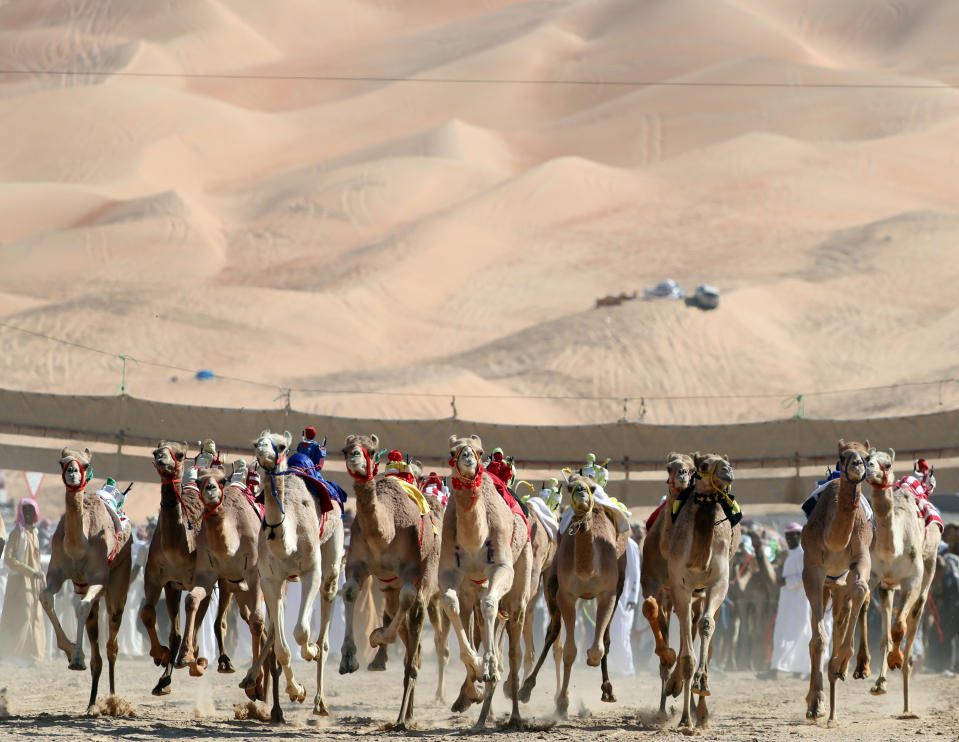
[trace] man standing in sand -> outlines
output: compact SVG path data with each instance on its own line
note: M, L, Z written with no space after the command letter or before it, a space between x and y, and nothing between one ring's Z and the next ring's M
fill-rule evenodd
M776 679L778 672L801 674L810 672L809 643L811 639L810 608L804 591L802 579L803 563L803 551L800 541L802 526L793 521L786 526L785 533L788 551L779 580L780 593L773 637L771 668L760 677Z
M46 636L44 620L39 602L39 595L45 585L45 574L41 569L40 554L36 524L40 515L37 504L33 499L25 498L19 501L16 523L6 546L4 562L9 574L0 619L0 656L29 665L37 664L46 658Z

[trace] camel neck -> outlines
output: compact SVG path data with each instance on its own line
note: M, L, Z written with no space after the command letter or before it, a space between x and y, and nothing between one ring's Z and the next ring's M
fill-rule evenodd
M190 493L180 490L179 470L175 479L162 478L160 502L161 508L157 528L165 532L165 536L168 541L176 541L181 539L189 543L193 529L189 511L184 512L184 506L191 502L193 498Z
M378 551L383 550L387 544L391 543L395 536L395 524L392 516L384 506L377 493L376 479L370 481L360 480L354 480L354 490L356 502L356 517L359 523L364 538L368 544Z
M285 458L276 465L273 470L265 470L264 503L264 515L263 526L267 534L268 540L273 541L279 535L281 542L287 529L287 518L285 497L286 481L287 477L279 475L286 470Z
M851 536L859 503L861 488L861 482L852 482L844 475L840 477L836 507L833 520L826 535L825 546L830 551L842 551L848 546Z
M896 511L892 489L873 489L870 497L873 508L876 527L875 542L877 552L886 557L893 558L902 554L903 548L903 523L901 518L896 518Z
M693 517L693 530L687 563L688 569L705 572L708 568L712 554L713 538L717 517L717 504L699 503L687 503L686 507L695 506ZM699 494L699 486L694 493ZM708 484L703 488L708 490Z
M484 546L489 534L489 528L486 510L486 505L481 491L476 493L475 499L471 489L462 490L454 489L452 496L456 505L456 511L457 541L466 549L478 549Z
M583 580L588 580L597 576L599 566L594 547L596 535L593 531L596 518L595 508L587 513L580 521L574 516L571 526L575 531L573 538L573 559L574 569L577 577Z
M84 491L67 488L65 492L64 537L64 546L69 555L79 555L84 552L87 542L83 520L83 503Z
M239 542L237 524L234 519L226 517L227 511L226 503L222 502L220 507L205 517L203 528L210 548L214 553L232 555L237 549ZM226 496L224 492L224 501Z

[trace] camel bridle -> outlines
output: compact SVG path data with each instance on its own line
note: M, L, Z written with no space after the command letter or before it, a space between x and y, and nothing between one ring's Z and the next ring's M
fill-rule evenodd
M61 478L67 490L71 492L76 492L84 489L90 478L90 464L88 463L85 465L80 459L73 457L61 461ZM67 480L67 470L73 461L77 464L81 473L81 482L77 485L72 485Z

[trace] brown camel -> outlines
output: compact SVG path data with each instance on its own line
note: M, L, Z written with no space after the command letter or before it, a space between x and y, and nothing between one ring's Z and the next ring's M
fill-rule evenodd
M666 463L667 479L667 497L648 529L642 550L640 583L644 599L642 611L650 626L655 643L655 652L660 661L661 692L659 714L666 715L666 684L677 655L669 646L669 625L673 606L669 588L668 573L669 536L673 503L678 495L689 486L695 469L692 456L672 451L667 457ZM678 695L681 686L674 684L673 694Z
M245 460L239 459L234 464L232 477L228 482L225 473L221 468L199 468L197 479L204 506L203 519L204 524L198 535L196 548L197 562L193 586L186 600L184 636L180 652L180 663L190 666L191 675L200 676L205 668L205 660L197 658L195 640L198 608L209 596L217 582L220 587L220 601L224 603L231 592L236 598L241 618L248 624L252 637L252 650L254 662L258 659L264 626L258 562L258 543L260 528L260 517L256 506L245 494L247 469ZM231 674L235 668L224 653L219 659L218 672ZM262 675L256 686L247 690L249 697L263 699Z
M822 655L828 641L823 621L826 601L831 598L833 611L833 648L828 667L830 690L830 710L828 724L836 721L836 680L845 678L846 669L852 655L856 620L867 597L871 566L870 547L873 536L872 528L860 504L861 486L866 475L869 444L840 440L838 444L840 477L829 482L822 491L802 532L801 544L804 550L803 584L811 609L812 638L810 642L811 672L806 717L812 719L822 717L824 698L822 672ZM864 677L869 674L868 659L861 657L855 675Z
M667 684L667 694L681 679L683 690L683 712L678 726L689 727L691 720L691 692L700 696L696 711L696 726L702 728L708 726L708 711L705 698L711 693L708 684L708 667L711 656L711 645L719 610L728 591L731 559L741 539L740 525L731 526L721 507L722 498L728 497L734 477L732 466L724 455L695 453L693 457L695 471L692 490L670 529L668 573L670 590L680 627L680 648L677 666ZM694 616L700 616L696 621L700 643L698 666L693 655L693 632ZM694 611L694 603L698 600L702 606ZM660 517L670 517L665 511Z
M775 566L765 557L761 535L753 530L746 528L743 533L743 539L734 555L727 601L729 630L716 636L716 644L723 643L723 649L717 648L717 662L722 662L726 670L765 669L769 666L766 656L767 642L778 603L779 589Z
M874 512L876 530L871 544L872 576L878 588L882 611L883 631L880 646L881 658L879 678L870 693L880 695L886 692L886 669L902 669L904 714L909 714L909 685L913 661L912 647L935 573L941 534L940 527L935 523L924 524L920 518L916 497L909 489L897 487L893 469L895 454L892 448L885 452L870 448L866 463L866 477L871 489L871 501ZM860 654L868 655L866 602L861 610ZM900 596L893 621L894 591L899 588ZM905 636L905 652L900 649Z
M286 678L286 692L291 700L303 702L307 690L295 680L291 663L291 652L283 629L286 606L285 582L296 580L302 581L301 599L293 636L304 660L316 660L317 690L314 699L313 714L328 715L324 687L324 668L329 649L328 632L344 551L344 531L340 508L333 502L330 509L324 509L322 499L311 494L301 476L292 475L286 463L293 436L287 431L281 434L263 430L255 442L258 463L265 473L264 489L265 509L258 544L258 567L269 618L268 634L265 644L281 667ZM244 688L255 687L269 652L262 650L239 685ZM317 642L310 642L310 618L318 592L322 598L320 627ZM273 718L277 721L279 707L276 703Z
M379 441L376 436L348 435L343 451L348 471L354 481L356 508L346 565L346 581L343 592L346 609L346 629L341 657L340 673L355 671L358 667L353 622L355 600L361 584L370 576L376 579L385 599L385 613L389 618L389 624L373 630L370 636L370 646L379 647L395 642L398 633L406 649L404 668L403 696L394 729L406 729L413 721L413 703L416 680L421 662L420 637L429 606L437 594L437 573L439 560L441 508L431 505L414 484L395 476L377 476L376 454ZM448 627L444 620L440 626L434 626L439 668L438 696L442 695Z
M546 578L546 595L550 616L550 624L542 653L533 673L524 682L521 694L522 700L527 701L535 684L537 675L550 647L559 635L561 620L565 630L563 649L564 669L562 683L555 696L557 713L565 718L569 702L568 688L572 666L577 654L575 638L577 600L596 599L595 633L592 645L587 651L587 664L593 666L602 665L602 702L616 702L607 668L607 660L610 641L609 626L624 584L629 532L619 533L614 518L595 504L593 494L598 486L594 479L573 473L567 484L573 516L568 528L559 535L556 557Z
M40 595L40 601L53 626L58 646L69 658L69 670L86 670L83 642L84 626L90 640L92 685L87 711L87 715L98 715L96 697L102 665L99 643L99 600L105 597L109 627L106 649L108 660L110 693L115 695L115 664L118 652L117 637L126 601L132 567L130 530L117 530L114 519L103 500L97 494L84 492L92 472L90 449L63 448L60 454L60 465L65 488L65 512L51 540L52 554L46 576L46 586ZM54 597L68 578L73 582L75 592L83 597L76 606L77 635L75 644L67 637L54 610Z
M150 545L144 573L144 603L140 613L140 619L151 640L150 654L156 665L163 665L164 670L152 692L156 696L170 694L174 664L182 639L180 627L180 611L181 591L192 589L196 562L196 543L202 522L202 505L195 489L182 489L183 470L186 448L186 443L160 440L153 452L154 466L161 479L160 509L156 529ZM164 592L166 607L170 622L169 647L162 645L156 631L156 607L162 590ZM222 658L222 617L228 606L228 599L222 599L220 603L215 629ZM208 599L201 603L196 629L202 620L208 605Z
M504 686L513 701L509 724L512 729L522 725L518 695L520 666L522 659L522 633L529 594L532 556L529 541L530 530L523 515L516 512L483 469L480 460L483 450L480 438L474 435L468 438L449 437L452 492L444 514L439 577L442 607L451 621L459 642L460 656L467 669L467 677L452 710L462 711L481 698L477 683L485 683L485 697L477 723L478 728L485 725L495 687L500 677L499 639L503 630L508 633L510 674ZM474 617L478 623L479 636L484 648L483 657L479 656L471 638Z

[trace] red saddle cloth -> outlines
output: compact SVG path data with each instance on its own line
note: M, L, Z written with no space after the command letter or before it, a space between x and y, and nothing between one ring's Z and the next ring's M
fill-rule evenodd
M491 475L487 469L486 473L509 507L512 512L521 516L527 528L527 536L529 541L530 535L530 525L526 515L519 503L509 490L504 482L496 476L492 474Z
M664 501L653 511L649 517L646 522L646 532L649 532L657 517L661 512L665 508L666 502Z

